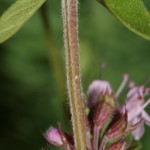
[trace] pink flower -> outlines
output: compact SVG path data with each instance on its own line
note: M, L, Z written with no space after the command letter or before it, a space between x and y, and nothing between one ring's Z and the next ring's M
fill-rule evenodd
M51 128L47 130L45 134L45 137L48 142L53 144L54 145L59 146L63 146L63 142L61 133L59 129L53 128Z
M127 103L123 106L126 108L128 116L128 123L133 126L139 123L140 123L139 127L138 127L134 130L131 132L135 140L140 140L142 137L144 133L144 123L145 123L150 126L150 117L146 112L144 109L147 107L150 102L150 98L146 103L144 98L148 93L149 89L144 88L143 86L137 87L133 86L129 91L127 95L126 102Z
M129 91L127 94L125 103L123 106L120 110L123 113L127 113L127 117L128 125L129 126L132 128L133 128L131 132L135 140L140 140L142 137L144 133L144 125L145 123L150 126L150 117L146 112L144 109L147 107L150 102L150 98L146 103L144 97L149 94L150 89L143 86L135 86L135 84L132 80L129 84ZM95 110L95 106L97 106L99 100L98 96L101 94L105 95L107 92L110 96L113 93L110 85L108 81L94 80L90 85L88 89L88 104L89 108L94 108ZM116 98L118 99L128 80L128 74L124 74L122 83L118 89L115 94ZM135 129L134 127L135 125L136 127Z
M150 89L143 86L135 86L135 84L132 80L129 84L129 90L125 99L125 103L121 107L118 103L120 95L126 84L128 80L128 74L125 74L121 83L117 91L113 92L109 82L101 80L96 80L91 83L88 89L88 102L87 106L89 111L90 112L85 115L86 125L87 150L105 150L106 148L109 150L126 150L131 147L132 142L135 140L140 140L144 133L144 125L146 124L150 127L150 117L144 109L150 104L150 99L146 101L144 97L150 93ZM46 132L45 137L48 142L54 145L63 147L67 150L76 150L73 140L73 135L70 136L59 129L51 128ZM125 138L131 132L133 140L130 141ZM112 143L108 147L107 146L108 143Z
M72 137L71 137L65 133L60 129L54 128L52 127L48 129L44 135L47 141L52 144L59 147L63 147L67 150L75 150L75 147L74 146Z
M97 98L99 95L100 94L105 94L106 92L107 91L110 96L112 92L112 91L111 87L109 83L110 82L99 80L94 80L90 85L88 89L87 96L88 94L88 107L90 108L94 107L97 103Z

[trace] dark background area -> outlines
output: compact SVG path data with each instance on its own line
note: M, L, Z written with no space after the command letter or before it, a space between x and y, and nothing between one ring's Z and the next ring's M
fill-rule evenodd
M0 45L0 150L38 150L48 144L43 137L43 133L51 126L57 126L60 121L63 129L67 131L69 128L70 121L65 119L64 114L64 104L68 105L67 92L65 85L65 58L63 42L63 35L61 9L61 0L56 0L50 1L47 0L49 19L53 33L54 42L50 42L49 48L45 33L45 32L40 13L39 11L26 23L17 34L7 41ZM86 98L86 93L88 86L94 79L98 79L100 71L100 65L105 62L106 68L103 72L103 79L110 81L111 84L115 92L121 81L123 73L129 73L130 79L136 81L137 85L144 84L149 77L150 73L150 42L143 39L132 33L121 24L117 19L95 0L80 0L79 9L79 26L81 70L83 87ZM149 150L150 129L146 126L146 131L142 141L144 150ZM14 0L0 0L0 15L6 10ZM57 58L58 64L54 61L51 59L57 60L52 56L53 48L57 50ZM59 75L55 71L59 64L61 64L62 70ZM124 101L127 87L120 99L120 103ZM145 3L150 11L150 5L149 0L145 0ZM150 112L150 106L146 109Z

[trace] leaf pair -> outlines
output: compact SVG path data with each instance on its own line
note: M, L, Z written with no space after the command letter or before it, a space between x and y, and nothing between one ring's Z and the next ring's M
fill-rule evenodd
M34 13L45 1L46 0L18 0L12 4L8 9L8 10L5 11L0 18L0 44L9 38L18 31L21 27Z
M145 39L150 40L150 14L146 7L145 6L142 0L97 0L101 3L115 16L129 29L132 31Z

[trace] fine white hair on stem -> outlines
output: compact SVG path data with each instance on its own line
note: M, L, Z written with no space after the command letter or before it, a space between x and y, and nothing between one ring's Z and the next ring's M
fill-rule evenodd
M86 150L86 129L85 116L83 98L82 88L81 83L79 59L79 53L78 34L78 13L77 15L78 9L78 0L62 0L62 10L64 34L64 39L66 54L66 62L67 82L67 86L69 99L70 103L70 107L72 118L73 133L74 137L75 146L77 150Z

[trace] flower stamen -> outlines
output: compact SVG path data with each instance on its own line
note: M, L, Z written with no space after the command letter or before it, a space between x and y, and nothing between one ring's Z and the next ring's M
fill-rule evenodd
M145 102L143 106L142 106L144 110L150 103L150 99L148 99L147 102Z
M116 93L116 97L118 98L123 90L128 80L128 74L124 74L122 83L120 85Z

